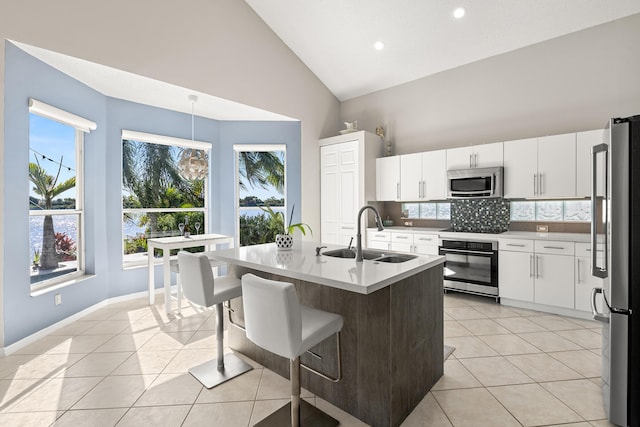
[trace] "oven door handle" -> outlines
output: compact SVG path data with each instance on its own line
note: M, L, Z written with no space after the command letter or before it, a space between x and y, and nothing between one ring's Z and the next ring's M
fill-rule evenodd
M452 253L463 254L476 254L489 256L493 255L493 251L482 251L466 250L454 249L442 248L442 247L438 249L442 252Z

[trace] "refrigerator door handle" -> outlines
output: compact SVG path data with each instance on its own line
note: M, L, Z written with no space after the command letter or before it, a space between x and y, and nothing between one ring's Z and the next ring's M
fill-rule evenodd
M608 176L609 172L608 157L608 145L603 143L592 147L591 204L591 229L592 275L601 278L608 278L608 237L609 219L608 204L609 200L608 187ZM597 261L597 195L598 167L597 157L598 153L604 153L604 174L605 178L604 187L603 220L604 247L603 266L598 268Z
M603 288L593 287L591 295L591 306L593 318L598 321L605 323L609 323L609 317L602 313L598 312L597 308L596 303L597 294L603 294L603 299L604 297ZM606 305L606 299L605 302Z

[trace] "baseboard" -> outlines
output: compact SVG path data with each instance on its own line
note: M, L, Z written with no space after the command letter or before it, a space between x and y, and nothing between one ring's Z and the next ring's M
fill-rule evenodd
M0 348L0 357L5 357L31 344L55 331L72 323L91 313L109 305L143 297L148 297L148 291L139 292L110 298L99 302L83 310L28 336L8 346ZM156 288L156 294L160 293L164 293L164 288Z
M500 303L506 306L512 306L514 307L538 311L571 317L588 320L594 320L592 314L589 312L553 306L546 305L523 301L504 298L501 298Z

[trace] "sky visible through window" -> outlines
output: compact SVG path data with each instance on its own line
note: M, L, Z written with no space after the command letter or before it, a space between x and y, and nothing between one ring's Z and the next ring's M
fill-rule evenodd
M76 176L75 139L75 129L71 127L43 117L35 114L30 114L30 135L29 139L30 149L30 153L29 162L36 162L36 156L40 166L46 170L49 175L56 176L58 169L61 155L63 165L60 171L58 182L63 182L70 178ZM56 198L75 198L76 189L73 188L61 194ZM41 198L33 192L33 186L30 182L30 196Z

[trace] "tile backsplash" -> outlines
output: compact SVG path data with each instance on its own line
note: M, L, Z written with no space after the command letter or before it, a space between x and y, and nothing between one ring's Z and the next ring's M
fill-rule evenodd
M504 199L463 199L459 200L451 200L451 228L455 231L461 231L481 233L492 233L508 231L510 218L510 208L509 201Z

